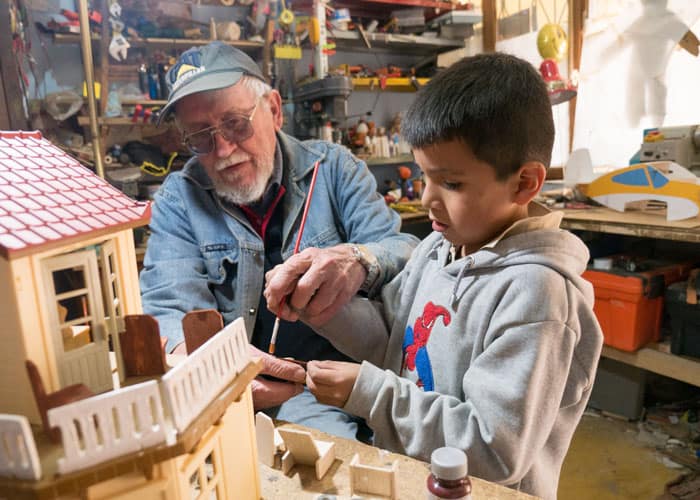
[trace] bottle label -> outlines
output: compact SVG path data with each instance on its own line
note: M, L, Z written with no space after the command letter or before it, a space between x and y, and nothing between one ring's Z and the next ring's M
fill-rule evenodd
M443 500L447 497L439 497L429 492L428 492L427 496L427 500ZM471 500L471 494L468 494L468 495L460 497L453 499L449 499L452 500Z

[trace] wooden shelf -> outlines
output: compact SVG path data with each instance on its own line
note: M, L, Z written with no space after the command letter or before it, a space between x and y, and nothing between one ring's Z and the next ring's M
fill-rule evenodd
M372 157L365 159L365 163L369 166L386 165L391 165L403 163L413 163L415 158L410 154L403 154L398 156L390 157Z
M410 78L405 77L397 78L387 78L385 81L385 87L382 89L380 77L359 77L357 78L352 78L353 90L358 91L381 91L404 92L414 92L429 82L429 78L416 78L415 81Z
M134 105L139 104L149 106L165 106L168 100L148 99L122 99L121 102L122 105Z
M640 368L700 387L700 360L676 355L667 352L668 344L652 343L632 353L623 351L607 346L603 346L602 356L622 362L626 364Z
M654 215L637 212L619 212L603 207L596 207L590 209L580 210L564 209L564 216L561 227L571 230L580 230L641 237L700 243L700 219L696 218L679 221L666 221L662 215Z
M71 33L53 33L53 39L54 43L59 44L80 44L80 35ZM95 33L91 34L91 38L93 42L100 41L101 37Z
M135 122L129 117L98 117L98 124L104 126L124 126L147 127L156 127L156 123L148 122L144 123L141 119ZM82 126L87 126L90 124L89 117L85 116L80 116L78 119L78 124ZM164 131L168 126L163 126Z
M455 9L455 5L451 2L447 1L425 0L399 0L401 1L393 0L360 0L358 2L368 4L379 4L396 9L407 7L420 7L443 10L447 11ZM351 3L356 3L358 0L355 0Z
M185 49L197 45L206 45L213 40L204 39L166 38L155 38L128 38L129 44L133 47L161 47L165 48L172 47L181 48ZM244 51L250 52L263 49L265 45L261 40L261 42L242 40L236 41L221 41ZM60 44L80 44L80 35L76 34L70 34L56 33L53 37L55 43ZM93 42L99 42L102 38L94 33L91 37Z
M428 19L452 10L469 10L464 6L460 6L452 2L445 0L333 0L333 6L335 9L342 8L349 8L353 17L362 17L369 18L386 19L392 11L407 8L423 7L427 19ZM308 10L312 7L312 0L295 0L294 5L295 9Z
M365 33L372 47L368 49L357 31L334 30L328 34L328 38L334 40L338 50L348 49L375 50L398 50L405 49L407 54L433 54L465 47L465 42L461 40L446 39L434 37L405 34L379 33Z

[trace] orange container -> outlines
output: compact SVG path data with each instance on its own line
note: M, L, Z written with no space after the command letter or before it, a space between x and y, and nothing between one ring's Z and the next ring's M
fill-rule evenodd
M635 351L649 342L658 341L662 317L665 286L687 278L688 273L693 263L664 263L647 261L643 267L650 270L639 272L628 272L616 269L606 271L587 269L582 276L593 284L595 295L594 311L603 331L605 344L626 351Z

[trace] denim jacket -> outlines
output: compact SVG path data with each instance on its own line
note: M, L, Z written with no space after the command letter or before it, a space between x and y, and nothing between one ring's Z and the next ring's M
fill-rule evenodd
M252 334L264 281L264 243L240 209L222 206L209 178L195 157L180 171L171 173L155 195L150 226L151 233L140 278L143 310L158 319L161 335L168 337L167 352L183 341L181 319L186 312L199 309L216 309L222 314L225 324L243 316L250 339ZM283 154L283 184L287 192L282 200L284 213L282 254L285 260L292 255L315 162L320 161L318 175L300 248L333 246L345 242L362 243L377 257L381 274L368 294L374 295L403 268L418 240L414 237L400 232L400 217L387 207L377 191L376 181L364 163L353 156L343 147L322 141L299 141L280 132L277 138Z

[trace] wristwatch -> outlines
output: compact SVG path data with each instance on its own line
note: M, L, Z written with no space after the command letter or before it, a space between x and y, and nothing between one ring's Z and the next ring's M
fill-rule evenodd
M379 276L380 272L379 264L377 258L363 245L351 243L348 245L351 249L356 260L364 267L367 272L366 278L360 287L360 291L369 292Z

